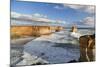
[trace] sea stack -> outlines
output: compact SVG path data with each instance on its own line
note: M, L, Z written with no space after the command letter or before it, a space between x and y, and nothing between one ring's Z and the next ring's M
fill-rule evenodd
M77 26L75 25L73 25L71 29L71 32L77 32Z
M87 61L88 62L96 60L95 59L95 34L93 35L86 35L82 36L79 38L80 48L80 57L79 61L86 62Z
M79 38L81 35L82 34L78 33L78 30L76 25L73 25L70 32L71 32L70 35L71 37L79 39Z

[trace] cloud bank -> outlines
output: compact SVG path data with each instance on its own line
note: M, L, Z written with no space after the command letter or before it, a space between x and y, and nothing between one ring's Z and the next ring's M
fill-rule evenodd
M60 24L58 25L62 24L67 26L67 23L64 21L60 20L56 20L48 19L49 18L45 15L37 13L30 15L26 14L22 14L15 12L11 12L11 19L13 19L23 21L28 21L35 22L35 24L41 24L42 23L43 24L47 24L45 23L50 24ZM95 23L95 18L90 16L88 17L82 18L84 19L77 22L79 23L74 22L78 25L82 25L86 26L84 25L94 27ZM74 7L72 8L79 9L80 8L81 10L82 7ZM38 23L38 22L39 22L40 23Z
M95 24L95 20L94 17L87 17L85 18L84 18L82 22L87 25L92 26L96 25Z
M11 12L11 19L22 21L29 21L37 23L39 22L40 23L44 23L57 24L65 24L66 22L61 20L57 20L47 19L49 18L45 15L37 13L30 15L26 14L22 14L15 12Z
M95 12L95 6L91 5L73 5L63 4L64 7L68 7L73 9L82 11L92 14L96 13Z

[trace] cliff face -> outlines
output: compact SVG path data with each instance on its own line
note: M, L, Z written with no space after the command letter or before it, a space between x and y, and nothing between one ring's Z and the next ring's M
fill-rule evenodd
M38 36L46 34L49 34L53 32L62 30L63 28L59 26L55 27L47 26L12 26L11 29L11 35L13 35L17 36L15 35L23 37L24 36Z
M80 61L84 62L89 61L87 62L91 61L95 61L95 35L83 35L85 36L81 36L79 39L80 47Z
M18 27L14 26L16 27L11 27L11 34L24 35L26 35L31 36L32 34L32 27L31 26L29 27Z

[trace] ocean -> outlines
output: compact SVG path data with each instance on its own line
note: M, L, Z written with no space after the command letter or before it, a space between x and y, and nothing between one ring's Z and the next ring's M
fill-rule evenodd
M19 45L18 48L16 45L15 48L11 48L11 59L12 59L14 60L11 60L12 64L13 66L13 64L17 65L36 65L37 63L46 64L44 63L49 64L54 64L63 63L67 63L73 60L78 61L79 57L80 57L80 53L79 42L78 38L76 38L70 35L71 34L70 30L72 29L68 28L67 28L63 30L58 32L53 33L48 35L44 35L36 38L34 37L33 36L33 40L27 43L23 46L21 46L23 51L24 52L20 52L18 49L19 49ZM78 32L76 33L79 33L81 36L86 35L90 35L95 34L95 29L93 28L78 28ZM13 56L14 52L16 54L17 51L17 54L21 54L22 53L23 56L14 57L14 56L18 56L16 55ZM21 59L19 58L24 58L19 61L15 61L17 62L13 63L14 61L15 58L15 60L17 59Z
M48 62L48 64L54 64L63 63L67 63L73 60L79 61L78 60L80 56L80 52L78 39L76 38L71 37L70 34L69 30L71 29L67 30L65 29L64 31L60 31L60 32L53 33L50 35L42 36L35 39L28 43L24 46L24 51L28 53L32 56L37 56L37 57L42 59ZM78 32L82 35L87 35L94 34L94 30L92 29L78 29ZM28 64L28 63L32 62L32 60L30 61L25 62ZM23 64L25 64L24 62Z

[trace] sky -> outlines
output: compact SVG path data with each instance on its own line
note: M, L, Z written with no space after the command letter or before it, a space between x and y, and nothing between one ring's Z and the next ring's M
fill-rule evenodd
M74 5L70 4L56 3L49 3L37 2L33 2L19 1L11 0L11 17L17 18L18 19L22 18L24 20L39 21L51 23L60 23L65 25L66 26L69 24L74 24L84 26L89 26L93 27L95 23L95 6L91 5L78 5L72 4Z

